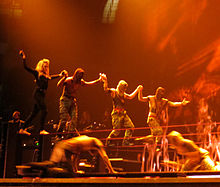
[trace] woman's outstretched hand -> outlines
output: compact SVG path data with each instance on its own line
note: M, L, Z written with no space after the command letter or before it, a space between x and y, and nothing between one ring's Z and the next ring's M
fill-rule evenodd
M23 50L21 50L20 49L19 54L22 58L22 59L26 59L26 56Z
M106 74L102 73L100 73L100 77L103 82L106 81L107 81L107 77Z

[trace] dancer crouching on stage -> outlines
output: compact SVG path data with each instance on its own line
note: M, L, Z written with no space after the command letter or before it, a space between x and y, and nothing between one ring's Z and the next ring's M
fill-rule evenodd
M220 165L215 163L210 157L208 151L202 148L200 148L191 140L183 138L181 134L177 131L173 131L167 135L168 140L170 147L170 148L175 149L178 155L180 155L184 156L184 162L182 163L169 162L165 162L165 164L178 167L182 171L188 171L203 170L220 171Z
M124 80L120 80L118 84L116 89L112 88L108 88L107 76L104 74L102 74L102 81L104 82L103 87L104 87L104 91L110 93L113 101L113 110L111 114L112 118L112 123L113 129L107 138L106 142L106 146L107 145L111 146L115 144L112 144L110 139L118 136L120 132L121 131L117 129L124 128L126 128L124 138L122 144L123 145L134 145L131 141L134 125L127 113L125 109L125 99L133 99L137 94L140 88L140 86L137 87L133 93L129 94L125 93L127 89L128 85Z
M79 68L77 68L74 73L73 76L68 77L68 73L66 71L63 78L57 83L57 87L59 87L63 88L63 91L61 96L60 99L59 111L60 119L57 131L60 132L66 131L69 132L74 132L78 135L80 135L77 129L78 117L78 111L76 95L77 92L81 86L92 85L101 81L101 76L97 79L93 81L88 82L82 79L85 73L83 69ZM66 128L66 124L69 119L70 123Z
M166 126L167 129L168 121L168 107L170 106L174 107L183 106L187 105L189 102L184 99L182 102L174 102L170 101L167 99L163 98L165 93L165 89L161 87L158 87L156 91L155 95L150 95L146 97L143 97L142 90L143 90L143 86L141 86L139 91L138 96L139 101L144 102L149 102L149 111L147 119L147 123L150 128L151 134L151 135L141 138L135 140L142 140L145 142L152 144L160 142L161 139L163 135L166 135L166 128L163 132L163 130L161 126Z
M92 151L97 151L97 152L103 160L108 169L109 173L117 173L113 168L105 151L102 143L99 139L92 137L90 137L83 135L81 136L80 136L65 140L63 140L57 143L54 148L51 155L50 160L51 161L57 165L62 167L66 169L71 173L71 172L78 173L82 173L84 172L78 170L79 161L81 152L89 151L90 153L94 154L96 153Z
M45 101L45 97L48 86L48 81L54 79L58 78L62 76L63 76L63 70L60 74L56 75L50 75L49 72L49 65L50 61L47 59L43 59L38 62L35 69L29 68L26 63L26 56L23 50L22 50L18 53L21 55L23 63L25 70L26 70L32 74L35 78L36 86L34 93L34 101L35 101L33 109L31 113L28 117L25 122L24 129L28 127L32 121L41 110L40 127L34 126L35 130L37 130L38 133L43 134L47 134L49 133L44 130L44 124L46 119L47 113L47 107Z

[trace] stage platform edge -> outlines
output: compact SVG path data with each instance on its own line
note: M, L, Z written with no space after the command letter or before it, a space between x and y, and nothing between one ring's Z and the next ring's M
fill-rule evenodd
M82 175L78 177L72 178L4 178L0 179L0 186L76 186L80 187L80 186L84 187L89 186L117 186L115 187L145 186L194 186L192 187L199 186L220 186L220 172L155 172L150 173L130 173L108 174L93 174L89 175L89 174Z

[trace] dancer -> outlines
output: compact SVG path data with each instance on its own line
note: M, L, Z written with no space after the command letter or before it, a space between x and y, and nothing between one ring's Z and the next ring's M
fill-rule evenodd
M124 80L120 80L118 84L116 89L112 88L108 88L108 83L106 74L102 74L102 79L104 83L103 86L104 87L104 91L110 93L113 101L113 109L111 114L112 118L112 123L113 129L107 138L106 143L106 145L112 145L110 139L118 136L120 132L120 130L116 130L122 128L126 128L124 138L122 144L123 145L133 145L133 144L130 139L132 136L134 125L127 113L125 109L125 99L133 99L136 95L138 92L140 88L140 86L137 87L133 93L129 94L125 93L126 89L127 89L128 85Z
M165 91L165 89L161 87L158 87L156 91L155 95L150 95L146 97L143 97L142 90L143 90L143 86L141 86L139 91L138 96L139 101L145 102L149 102L149 112L147 120L147 123L150 128L152 134L143 138L135 139L138 140L142 140L149 143L158 143L161 139L162 135L166 135L166 128L164 132L161 126L161 125L165 125L167 128L168 122L168 107L171 106L173 107L184 106L190 102L185 100L185 99L181 102L174 102L170 101L167 99L163 98Z
M60 103L59 107L60 119L57 131L60 132L66 131L69 132L76 132L79 136L79 133L76 128L77 128L78 118L78 110L77 103L76 94L78 90L81 86L89 85L93 85L101 80L101 76L97 79L93 81L88 82L82 79L85 73L83 69L79 68L77 68L74 73L73 76L68 77L68 74L65 70L64 75L64 77L57 83L57 87L60 87L64 89L60 98ZM70 120L70 125L66 126L68 120Z
M99 139L92 137L90 137L83 135L81 136L80 136L58 142L55 146L52 152L50 159L55 165L61 165L65 168L70 172L78 173L82 173L82 171L79 171L78 168L80 156L81 151L82 152L89 151L90 153L94 151L97 151L99 155L100 155L108 169L109 173L117 173L113 168L105 151L102 143Z
M48 86L48 82L49 80L57 78L63 76L63 70L60 74L56 75L50 75L49 72L49 62L51 62L47 59L43 59L38 62L35 69L29 68L26 63L26 56L23 50L20 50L19 54L21 55L23 63L25 70L26 70L32 74L35 78L36 86L34 93L34 99L35 103L33 109L31 113L28 117L25 122L24 129L28 127L32 121L41 110L40 127L36 127L35 125L35 130L41 134L48 134L44 129L44 125L47 114L47 107L45 101L46 89L47 91Z
M176 131L172 131L172 132L168 134L167 138L170 145L170 148L177 150L177 154L184 156L184 160L183 164L175 163L176 166L181 166L180 169L182 171L186 171L205 170L220 171L220 166L217 164L211 159L208 151L202 148L200 148L191 140L183 138L181 134L180 133ZM167 164L169 165L169 161ZM172 164L174 165L174 161Z

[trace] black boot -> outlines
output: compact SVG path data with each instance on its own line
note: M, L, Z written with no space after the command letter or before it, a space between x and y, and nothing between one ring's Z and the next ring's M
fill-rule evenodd
M110 140L112 139L108 137L106 140L106 144L104 145L109 146L115 146L115 144L111 142L114 140Z
M130 141L132 140L130 139L124 139L122 143L122 146L130 146L134 145L134 143Z

